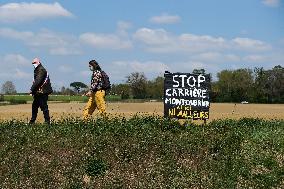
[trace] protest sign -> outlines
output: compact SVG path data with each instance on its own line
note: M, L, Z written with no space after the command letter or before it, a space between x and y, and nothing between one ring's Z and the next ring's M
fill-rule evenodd
M209 111L210 103L209 99L210 83L210 77L207 73L206 75L202 74L179 73L175 73L165 72L164 77L165 75L164 86L164 116L174 118L183 119L204 120L209 119Z

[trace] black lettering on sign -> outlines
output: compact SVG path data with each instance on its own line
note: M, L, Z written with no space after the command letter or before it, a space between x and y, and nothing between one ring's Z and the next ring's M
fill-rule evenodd
M204 120L209 119L209 112L210 102L209 98L210 84L210 78L209 74L204 75L202 74L178 73L165 72L164 77L165 75L164 86L164 116L173 118L184 119Z

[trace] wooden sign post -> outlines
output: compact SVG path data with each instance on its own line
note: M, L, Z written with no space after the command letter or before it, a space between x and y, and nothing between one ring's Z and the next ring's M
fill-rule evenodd
M181 119L204 120L204 123L206 123L206 120L209 119L209 112L210 102L209 98L210 82L210 78L209 74L204 75L202 74L178 73L171 73L166 71L164 75L165 78L164 83L164 117L176 118Z

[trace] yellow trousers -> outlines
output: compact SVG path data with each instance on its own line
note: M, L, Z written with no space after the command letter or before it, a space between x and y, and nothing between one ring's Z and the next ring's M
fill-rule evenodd
M100 90L96 92L91 94L91 96L90 96L86 106L85 107L83 111L83 118L86 119L92 115L96 108L98 108L98 112L102 115L105 115L106 111L105 96L105 92L104 90Z

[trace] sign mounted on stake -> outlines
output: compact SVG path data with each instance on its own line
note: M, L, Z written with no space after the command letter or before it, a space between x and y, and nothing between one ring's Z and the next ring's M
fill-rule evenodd
M171 73L166 71L164 75L165 78L164 83L164 116L166 117L182 119L205 120L209 119L209 111L210 103L209 99L210 83L210 78L209 74L204 75L204 74L177 73Z

